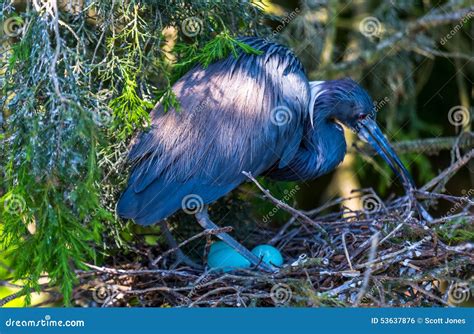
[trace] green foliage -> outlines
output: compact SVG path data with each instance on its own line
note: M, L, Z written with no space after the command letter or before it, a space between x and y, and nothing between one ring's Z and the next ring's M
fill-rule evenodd
M170 87L186 68L198 63L204 66L231 53L236 56L238 47L245 52L257 52L234 38L237 34L254 33L259 26L260 10L255 4L235 2L202 2L197 7L209 13L208 19L203 20L202 32L192 39L180 33L179 28L185 18L197 15L187 6L179 6L173 1L154 2L129 0L120 2L106 1L92 1L85 7L74 10L60 7L56 17L54 11L29 8L24 12L15 12L11 2L5 2L0 13L0 22L12 16L24 28L19 35L2 35L2 42L11 46L0 60L0 79L2 114L7 120L0 128L0 138L3 148L0 154L0 215L2 226L0 233L1 251L15 269L12 279L24 282L25 303L30 303L30 292L39 289L39 278L48 275L50 285L60 287L65 304L69 303L76 277L74 270L84 267L84 262L97 262L101 255L112 251L113 244L122 246L130 239L130 228L121 224L114 216L115 203L125 181L127 145L136 133L149 125L149 112L160 97L166 106L178 109L179 104ZM163 35L164 27L177 27L176 46L165 52L163 46L173 41ZM223 16L230 8L241 10L232 18Z
M245 201L252 201L255 217L260 224L267 227L272 226L276 226L280 223L287 221L291 216L288 212L276 206L265 198L260 196L260 190L253 184L243 185L248 191L242 192L240 196ZM265 189L269 190L272 195L290 206L294 206L299 192L302 188L295 182L276 182L269 179L261 178L260 177L259 182Z
M99 134L91 116L81 105L87 106L88 93L77 86L78 77L74 75L72 59L64 57L55 70L59 73L72 73L58 76L61 90L56 90L52 81L52 58L46 55L56 53L47 33L47 24L38 16L32 16L24 40L12 49L3 92L3 101L14 113L9 119L4 148L7 153L5 164L3 185L8 191L0 200L0 218L3 224L3 230L0 239L2 246L10 251L15 269L15 279L25 279L24 291L27 295L26 302L30 301L28 292L39 289L38 279L47 271L52 285L60 285L65 298L65 303L69 303L75 276L72 269L80 267L83 261L94 258L95 251L93 245L101 240L101 221L113 217L101 208L97 184L100 174L96 159L96 148L99 138ZM34 43L27 45L28 40L32 41L35 35Z
M38 281L42 275L48 275L51 285L58 286L68 304L76 280L74 271L88 261L94 262L135 238L130 235L134 228L117 220L114 214L115 204L127 177L126 150L134 135L150 124L149 112L160 98L166 110L179 110L179 102L171 90L172 84L197 63L204 67L230 54L235 57L240 51L255 54L259 52L236 40L236 36L247 35L269 36L270 28L263 26L263 1L195 1L183 3L170 0L158 1L143 0L101 1L92 0L77 9L60 8L56 18L54 10L44 8L49 2L40 2L16 13L11 1L1 1L0 21L13 16L25 28L16 36L2 35L0 48L7 44L8 48L0 51L0 140L2 147L0 154L0 240L3 247L1 253L15 269L13 278L25 282L26 303L30 301L28 292L39 288ZM382 35L369 38L356 31L347 31L349 25L341 19L367 10L358 2L341 8L340 17L327 21L325 29L334 31L333 40L321 28L313 12L325 5L321 3L304 5L294 19L277 22L281 40L294 48L297 55L303 62L311 79L328 74L340 77L349 75L360 80L377 101L388 96L390 103L379 115L381 122L395 140L415 138L424 134L441 135L440 129L416 116L417 75L429 77L432 66L421 67L425 60L422 56L413 57L412 51L398 52L403 45L393 48L390 53L377 51L380 40L395 31L405 29L408 19L422 15L418 7L431 5L407 2L397 7L387 3L371 4L373 14L383 22ZM440 231L448 243L472 239L472 232L460 223L448 231ZM423 180L431 177L428 159L419 155L405 155L403 161L419 170ZM339 70L337 60L347 54L357 57L361 50L368 55L366 63ZM433 47L436 35L422 32L417 39L404 41L413 43L413 51ZM275 185L264 182L276 197L283 198L294 190L294 184ZM199 24L198 33L192 36L183 32L183 25L191 17ZM275 207L265 201L256 200L258 215L263 217ZM337 45L326 48L332 52L328 60L320 63L325 43ZM267 221L288 219L281 209ZM231 220L244 221L241 217L235 216ZM147 238L149 243L156 242L155 238ZM286 201L292 205L292 194ZM329 299L322 304L335 304ZM398 131L408 123L407 130ZM374 178L376 184L384 184Z
M174 50L181 60L174 65L173 70L173 74L171 82L173 83L193 67L199 64L205 69L212 63L231 55L237 58L240 50L248 54L261 54L261 52L234 38L226 29L201 47L198 42L191 44L179 43L175 46ZM179 102L169 86L159 94L164 107L165 112L172 108L178 111L180 110Z
M176 96L172 90L172 87L169 85L167 88L160 92L159 97L159 99L163 105L164 111L166 112L171 109L173 109L176 111L180 111L180 105L178 100Z
M111 100L109 104L110 107L113 111L113 123L112 130L118 130L115 135L120 139L124 140L132 135L138 129L148 126L150 121L148 112L153 107L152 103L139 97L136 90L137 86L137 83L126 75L121 95Z
M472 223L467 219L459 218L461 219L455 219L442 224L436 226L435 230L442 240L450 245L454 245L459 244L465 242L471 242L474 238L474 227Z
M261 54L261 52L244 43L239 41L231 36L228 31L223 31L212 40L201 47L196 43L189 45L183 43L176 45L175 49L177 53L181 55L182 61L177 63L174 67L176 73L175 77L179 78L198 62L200 64L205 68L215 61L225 58L230 54L237 58L238 54L238 48L244 52L250 54Z

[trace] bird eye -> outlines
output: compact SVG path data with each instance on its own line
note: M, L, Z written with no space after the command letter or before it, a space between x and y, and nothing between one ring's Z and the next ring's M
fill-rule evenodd
M367 118L368 114L367 114L362 113L357 116L357 117L359 121L363 120Z

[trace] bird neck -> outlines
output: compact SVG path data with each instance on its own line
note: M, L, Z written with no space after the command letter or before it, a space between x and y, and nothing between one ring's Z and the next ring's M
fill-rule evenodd
M346 93L340 88L347 86L346 80L331 80L327 81L313 81L309 83L311 96L309 105L312 124L307 126L306 131L307 147L315 153L316 160L314 162L317 168L317 173L320 175L327 173L336 167L344 158L346 151L346 144L342 126L335 121L337 113L344 103L341 103L344 98Z
M328 173L343 161L346 151L346 143L342 126L339 125L322 113L318 113L315 118L314 128L312 130L312 135L309 137L311 146L315 147L318 157L318 174L321 175Z

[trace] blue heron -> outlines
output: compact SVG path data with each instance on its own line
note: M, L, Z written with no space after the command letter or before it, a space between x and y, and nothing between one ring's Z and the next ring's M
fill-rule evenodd
M166 112L160 102L151 113L152 127L136 138L128 158L133 164L127 187L120 198L117 209L119 215L142 225L154 224L162 221L180 209L195 210L196 219L205 230L217 228L208 215L207 206L234 189L246 180L244 171L278 180L310 180L329 172L340 164L346 154L346 142L341 124L355 131L361 139L371 144L402 180L408 191L415 189L411 177L377 126L373 102L367 92L352 79L309 82L300 62L288 48L257 37L245 37L240 40L260 51L260 55L241 52L237 57L230 56L207 67L196 66L175 83L172 89L178 98L181 106L180 112ZM276 269L264 263L227 233L222 233L217 236L261 269L271 271ZM169 241L174 242L166 227L165 234Z

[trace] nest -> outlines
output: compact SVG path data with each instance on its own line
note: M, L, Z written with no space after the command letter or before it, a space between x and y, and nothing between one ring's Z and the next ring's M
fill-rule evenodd
M77 272L80 282L73 293L76 304L105 307L118 306L193 307L314 306L365 306L378 307L463 305L471 298L473 259L473 234L472 193L459 197L441 194L436 191L453 174L472 157L472 151L419 190L405 196L383 201L370 188L358 191L350 198L360 198L365 207L358 211L340 210L347 198L337 199L311 211L300 211L275 198L249 174L247 176L256 183L268 200L291 214L291 219L278 230L260 227L252 233L260 244L270 244L281 250L286 264L275 274L266 273L256 269L235 271L224 273L207 269L199 270L182 265L172 269L165 265L173 259L175 248L160 254L150 254L149 246L139 247L125 258L105 267L89 265L90 270ZM429 221L420 218L417 206L421 201L427 208L442 199L452 203L452 209L444 215ZM204 231L183 242L181 247L193 240L210 238L219 231ZM155 261L159 257L167 261Z

